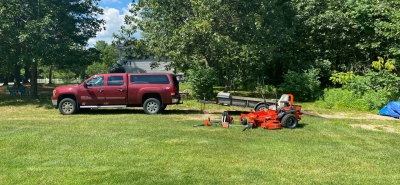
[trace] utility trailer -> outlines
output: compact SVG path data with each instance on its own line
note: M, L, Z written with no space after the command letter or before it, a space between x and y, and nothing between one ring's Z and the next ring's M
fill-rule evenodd
M277 103L277 99L267 99L247 97L239 96L232 96L230 93L226 92L221 92L217 94L216 101L199 100L200 103L209 104L217 104L227 106L251 107L256 111L262 110L262 109L270 107L275 107L276 103Z

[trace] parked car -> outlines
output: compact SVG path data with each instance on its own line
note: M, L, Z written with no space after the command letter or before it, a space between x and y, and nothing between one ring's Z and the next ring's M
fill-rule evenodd
M181 98L179 92L179 83L177 80L175 75L167 73L140 73L136 74L116 73L110 73L108 74L98 74L91 77L78 85L62 86L56 87L53 91L53 95L51 98L54 108L59 109L60 113L65 114L72 114L81 109L100 108L140 107L143 107L145 113L150 114L156 114L165 109L169 104L181 104Z

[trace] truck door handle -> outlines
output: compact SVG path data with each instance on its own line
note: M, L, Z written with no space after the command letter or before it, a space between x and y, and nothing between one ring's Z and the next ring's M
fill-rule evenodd
M98 89L98 92L103 92L105 90L102 89Z
M121 92L125 90L123 88L119 88L119 89L117 90Z

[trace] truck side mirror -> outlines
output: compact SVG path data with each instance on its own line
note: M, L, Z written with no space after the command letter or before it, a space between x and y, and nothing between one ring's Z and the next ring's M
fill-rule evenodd
M88 89L88 86L86 81L83 82L83 87L86 89Z

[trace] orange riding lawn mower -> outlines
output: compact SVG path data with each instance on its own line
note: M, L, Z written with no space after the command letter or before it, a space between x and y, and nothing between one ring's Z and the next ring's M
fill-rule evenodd
M256 111L250 110L250 112L240 113L240 117L238 119L240 125L233 125L234 121L233 116L229 115L228 111L224 111L221 120L215 121L211 121L209 117L203 124L198 125L194 125L194 127L203 126L221 126L224 128L228 128L231 126L242 126L244 127L243 131L258 127L270 130L280 129L283 127L293 129L298 125L298 121L301 120L302 115L301 110L301 106L293 104L294 100L294 96L291 94L283 94L279 100L276 99L275 103L268 102L268 103L264 100L264 106Z

